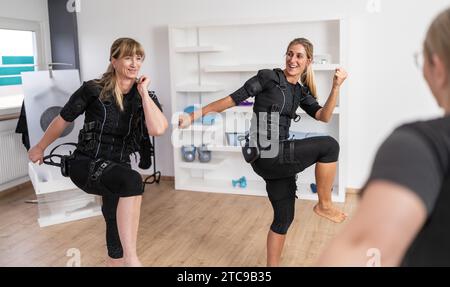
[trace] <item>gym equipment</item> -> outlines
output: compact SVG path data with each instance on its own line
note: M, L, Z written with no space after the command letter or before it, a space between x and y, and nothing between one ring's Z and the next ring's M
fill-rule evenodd
M195 160L195 156L196 148L194 145L189 145L191 146L182 146L181 149L183 160L186 162L192 162Z
M247 184L246 177L244 176L242 177L237 180L232 180L232 183L233 187L237 187L238 186L242 188L246 188L247 186Z
M198 153L198 158L201 163L206 163L211 161L211 151L208 150L206 145L202 145L197 149Z

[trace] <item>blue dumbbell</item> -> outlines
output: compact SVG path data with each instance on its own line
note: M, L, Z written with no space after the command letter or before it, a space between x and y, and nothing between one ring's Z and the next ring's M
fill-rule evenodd
M239 185L239 187L244 188L248 187L247 186L247 182L245 176L241 177L240 179L236 180L232 180L232 184L234 188L235 187Z

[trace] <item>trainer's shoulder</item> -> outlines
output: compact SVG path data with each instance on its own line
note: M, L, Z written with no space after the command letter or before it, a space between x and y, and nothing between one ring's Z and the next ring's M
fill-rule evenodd
M437 157L441 159L445 158L447 159L450 155L450 117L443 117L424 121L417 121L405 124L401 126L394 130L393 134L403 134L404 143L408 145L412 142L411 138L420 138L424 142L436 153Z
M407 123L402 125L395 129L395 131L403 131L407 130L412 131L416 131L427 134L431 134L435 136L439 136L448 137L450 134L450 116L443 117L427 120L423 120Z
M278 69L261 69L263 70L259 70L257 74L259 80L264 83L267 82L272 81L279 82L279 77L278 73L279 73Z

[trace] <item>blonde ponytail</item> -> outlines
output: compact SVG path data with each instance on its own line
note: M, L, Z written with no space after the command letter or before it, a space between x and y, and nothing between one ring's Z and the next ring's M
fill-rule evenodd
M315 75L311 64L310 64L307 69L306 72L303 73L301 79L302 83L306 85L309 89L314 98L317 98L317 90L315 80Z

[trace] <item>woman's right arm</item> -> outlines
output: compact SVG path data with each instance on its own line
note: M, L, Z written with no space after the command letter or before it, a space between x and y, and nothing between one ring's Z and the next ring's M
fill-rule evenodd
M63 132L68 126L70 122L65 121L59 114L51 123L44 134L40 141L33 147L28 151L29 158L33 163L38 162L39 164L43 164L43 158L45 149L52 143L57 139L58 139Z
M254 97L262 92L267 83L270 82L277 81L277 74L272 70L265 69L258 71L258 74L254 76L245 82L244 86L239 89L230 95L226 97L211 103L199 110L193 112L188 115L184 114L179 117L179 127L184 128L189 127L189 125L197 119L211 112L215 112L219 113L231 107L238 105L242 102L250 97Z
M215 112L219 113L227 109L236 105L236 104L230 95L226 97L221 99L213 102L207 105L200 110L200 109L193 112L189 114L184 114L179 116L179 127L184 128L186 128L190 126L192 122L193 122L197 119L211 112Z

